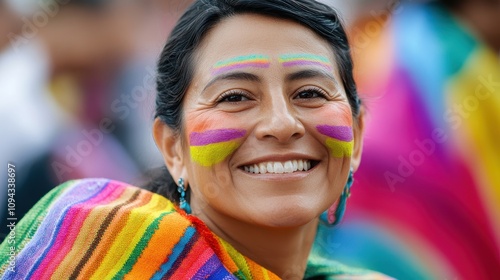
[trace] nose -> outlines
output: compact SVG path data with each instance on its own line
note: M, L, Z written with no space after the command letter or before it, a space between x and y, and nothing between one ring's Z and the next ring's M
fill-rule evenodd
M285 95L274 92L273 94L274 98L268 98L267 102L263 102L261 110L261 118L259 123L255 130L256 136L259 140L270 139L274 139L279 143L287 143L295 139L301 138L305 133L305 129L303 124L297 117L297 113L288 99Z

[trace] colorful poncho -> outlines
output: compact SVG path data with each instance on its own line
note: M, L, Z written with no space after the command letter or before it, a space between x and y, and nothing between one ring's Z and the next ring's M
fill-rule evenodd
M68 182L54 189L35 205L27 215L20 221L15 230L15 244L10 244L7 238L0 246L0 273L3 279L181 279L279 279L276 275L236 251L231 245L215 235L198 218L186 214L164 197L120 182L102 179L89 179ZM306 278L322 276L326 279L389 279L380 274L358 269L349 268L322 256L321 247L315 244L308 262ZM11 247L18 252L11 266L8 253Z

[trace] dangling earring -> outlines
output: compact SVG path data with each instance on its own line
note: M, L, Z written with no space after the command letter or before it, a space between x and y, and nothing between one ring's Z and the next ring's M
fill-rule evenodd
M179 204L180 208L184 210L187 214L191 214L191 209L189 203L186 201L185 196L186 195L185 190L186 192L183 178L179 178L178 181L178 186L177 191L178 191L180 195Z
M351 197L350 196L350 189L352 185L354 180L353 177L353 169L351 168L349 172L349 174L347 182L339 199L339 200L338 204L335 204L331 206L328 210L327 215L328 223L334 226L338 224L342 219L345 212L347 198Z

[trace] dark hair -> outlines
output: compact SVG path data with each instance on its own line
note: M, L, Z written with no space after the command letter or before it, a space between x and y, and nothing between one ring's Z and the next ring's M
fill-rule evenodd
M332 48L339 69L339 73L355 118L359 116L360 104L353 75L353 65L347 35L337 14L330 6L309 0L198 0L192 4L180 19L172 31L159 59L158 67L156 109L155 118L157 117L178 134L182 128L182 105L183 99L193 77L193 58L201 41L208 32L223 19L240 14L246 14L250 13L291 20L309 28L328 42ZM162 172L144 187L159 193L174 201L178 201L176 185L164 167Z
M435 2L437 2L446 6L449 8L455 8L459 6L465 2L464 0L439 0Z
M84 8L95 9L101 9L105 7L110 4L110 1L108 0L68 0L65 2L65 6L72 6L70 5L79 6Z

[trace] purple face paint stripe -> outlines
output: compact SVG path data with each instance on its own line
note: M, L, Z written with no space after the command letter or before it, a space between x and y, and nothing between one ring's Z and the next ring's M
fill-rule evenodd
M212 74L215 75L225 72L237 69L249 67L264 68L268 68L270 65L270 63L269 63L249 62L247 63L240 63L213 69Z
M284 62L281 64L285 67L299 66L310 65L317 65L325 68L329 70L332 70L332 67L329 65L325 63L307 60L296 60L294 61Z
M320 125L316 127L319 132L324 135L341 141L345 141L348 142L353 140L353 134L352 127L348 126L336 126L324 125Z
M216 130L210 130L203 132L192 132L190 135L190 146L202 146L217 143L229 141L237 139L245 136L246 132L245 130L229 129L220 129Z

